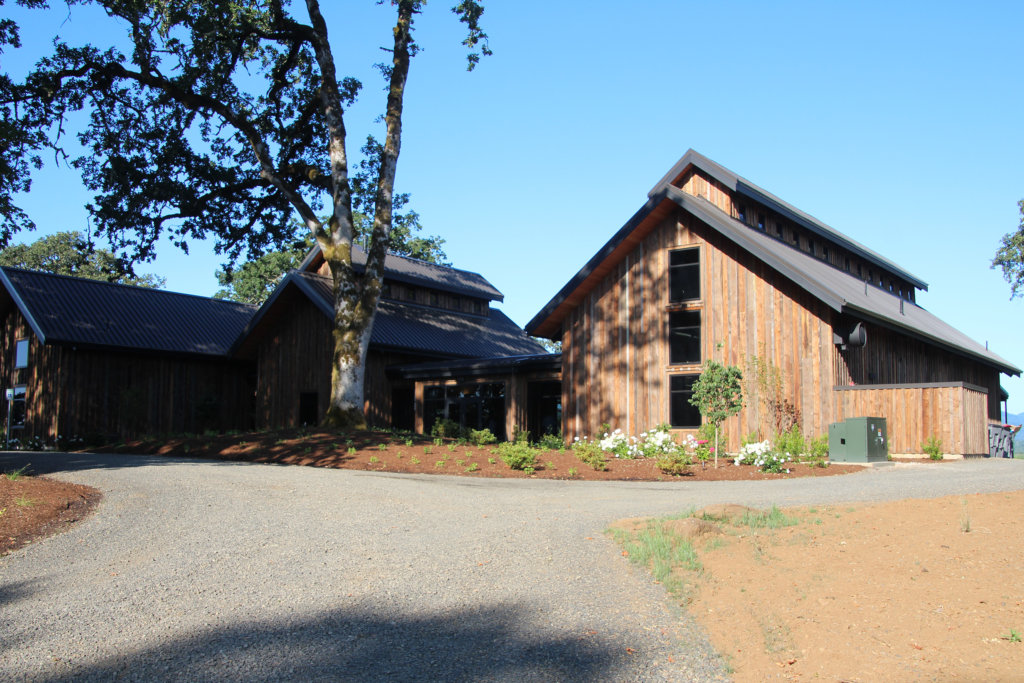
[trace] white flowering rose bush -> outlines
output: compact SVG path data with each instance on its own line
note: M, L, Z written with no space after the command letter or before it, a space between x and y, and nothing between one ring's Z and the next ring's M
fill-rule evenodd
M775 473L790 472L785 465L793 459L791 455L778 453L773 450L771 442L767 441L752 443L744 445L734 460L734 465L754 465L764 472Z

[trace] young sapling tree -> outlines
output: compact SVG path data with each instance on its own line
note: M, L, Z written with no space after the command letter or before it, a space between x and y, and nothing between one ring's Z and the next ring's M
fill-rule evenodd
M704 364L701 374L693 386L693 394L690 401L707 421L715 426L715 468L717 468L719 449L719 433L722 422L729 417L737 414L743 407L742 385L742 373L736 366L726 366L712 360L707 360Z

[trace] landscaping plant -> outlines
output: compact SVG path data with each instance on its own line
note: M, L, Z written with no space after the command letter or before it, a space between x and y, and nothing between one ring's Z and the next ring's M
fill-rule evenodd
M921 444L922 451L932 460L943 460L943 451L941 439L933 435Z
M535 467L538 455L538 451L531 447L528 443L522 442L504 442L497 447L497 452L499 456L510 469L531 472Z
M742 383L742 373L737 367L724 365L712 360L707 360L699 377L694 383L690 403L699 409L701 414L715 429L715 443L714 452L716 469L718 462L720 426L724 420L738 413L743 408Z

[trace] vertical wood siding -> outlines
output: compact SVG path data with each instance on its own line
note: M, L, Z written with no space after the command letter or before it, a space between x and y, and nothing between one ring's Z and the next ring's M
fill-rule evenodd
M875 325L865 324L868 341L866 347L839 351L835 357L835 383L840 386L850 385L955 382L965 382L980 386L987 390L985 413L989 419L1000 420L999 374L998 370L894 331Z
M256 392L257 404L257 423L263 427L286 427L299 425L299 396L304 393L317 393L318 420L325 415L330 396L333 343L331 323L327 316L304 296L294 295L282 309L286 311L274 322L269 332L259 341L257 353L259 375ZM364 392L364 410L369 427L391 427L393 385L386 373L386 367L437 359L413 355L379 351L371 348L366 361Z
M804 411L802 428L811 434L825 431L832 416L831 392L833 384L830 369L834 365L830 310L686 213L681 213L661 222L569 315L563 327L563 404L565 408L565 431L568 437L595 435L603 422L634 435L669 420L669 377L674 374L698 374L701 364L670 366L668 350L668 251L675 247L700 246L702 300L685 306L702 311L702 356L745 368L751 356L763 356L784 370L788 395ZM731 444L738 444L742 435L759 429L763 417L754 404L724 425Z
M988 453L987 420L985 416L988 399L987 394L982 388L958 382L942 385L908 385L841 389L834 392L835 412L838 420L858 416L886 417L889 440L889 452L895 454L919 454L923 452L922 443L932 436L941 439L945 453L963 455L983 455Z
M920 434L942 433L968 453L978 450L988 419L998 419L999 374L996 370L896 332L868 325L868 347L840 352L833 342L833 332L847 323L839 314L683 210L638 229L642 237L567 316L562 326L564 430L568 438L596 435L604 422L634 435L669 420L669 377L674 374L699 374L700 364L672 366L669 362L668 310L701 310L702 358L739 366L750 380L750 359L755 355L781 369L785 396L800 410L800 426L806 436L826 435L830 423L849 416L876 414L866 410L876 404L858 402L834 388L857 384L968 382L986 391L926 391L887 395L890 436L908 452L919 452ZM673 305L668 303L668 253L672 248L700 247L701 300ZM747 390L747 407L724 424L729 446L735 450L744 435L757 431L762 438L770 436L770 418ZM723 186L696 173L680 179L682 189L704 198L735 217L738 209ZM772 235L780 218L746 200L746 222L753 225L763 210ZM783 237L810 248L804 229L786 223ZM827 259L845 268L849 254L829 244ZM825 258L825 242L815 235L815 253ZM954 424L938 425L937 415L955 416Z
M51 443L59 435L66 438L76 436L93 440L129 438L145 435L253 428L254 367L252 363L212 359L202 359L46 345L40 343L17 310L12 309L3 317L1 372L6 387L26 385L26 427L11 432L17 438L39 437ZM18 339L30 339L28 368L14 369L15 344ZM5 422L8 403L4 400L2 409Z

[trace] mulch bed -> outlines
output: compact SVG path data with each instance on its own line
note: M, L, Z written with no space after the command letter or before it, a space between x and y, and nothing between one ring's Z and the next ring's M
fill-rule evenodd
M792 463L789 473L775 474L764 473L752 466L734 466L731 460L720 459L717 470L711 462L705 467L694 465L682 476L668 475L660 471L652 459L632 460L609 458L606 471L596 470L580 461L571 449L545 451L538 458L534 473L512 470L500 458L494 445L484 446L461 445L452 439L439 444L425 436L403 436L385 432L334 433L321 431L281 430L240 434L139 440L95 450L99 452L169 455L400 473L437 474L491 478L528 478L543 479L660 481L770 480L814 476L832 476L862 471L861 467L850 465L832 465L824 468Z
M89 514L102 498L101 492L91 487L63 482L42 477L0 475L0 557L37 539L57 533Z

